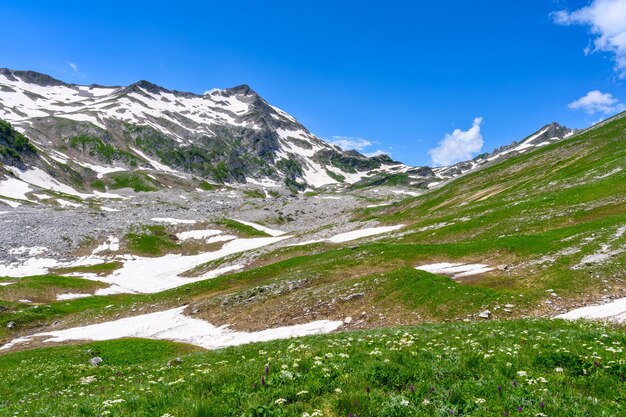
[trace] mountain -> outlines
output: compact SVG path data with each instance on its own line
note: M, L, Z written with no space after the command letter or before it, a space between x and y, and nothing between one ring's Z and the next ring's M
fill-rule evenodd
M553 121L519 142L515 142L495 149L493 152L479 155L470 161L464 161L450 166L440 167L433 169L434 174L441 179L450 179L475 170L480 167L495 163L506 159L561 140L569 137L575 134L577 130L568 128Z
M445 167L411 167L394 161L387 155L367 157L355 151L345 151L316 137L287 113L271 105L246 85L223 90L215 89L201 95L167 89L144 80L125 87L70 84L36 72L0 69L0 118L9 122L18 132L31 141L31 153L18 160L14 157L21 151L14 149L11 161L5 156L4 165L18 169L9 169L10 174L33 185L71 194L83 194L95 191L102 193L129 186L136 191L148 191L175 186L182 189L212 188L220 184L240 185L296 191L324 187L348 187L355 189L386 185L412 188L418 191L440 186L444 182L505 159L571 136L575 131L555 123L547 125L526 138L470 160ZM7 196L19 199L25 194L20 190Z
M168 174L199 177L215 183L260 183L285 186L297 190L345 182L351 183L382 167L398 164L385 155L369 158L354 151L347 152L316 137L287 113L269 104L247 85L221 90L212 90L202 95L169 90L144 80L125 87L86 86L66 83L37 72L0 69L0 116L29 138L51 165L53 160L77 172L88 182L112 172L130 172L146 169Z
M520 141L496 149L490 153L484 153L468 161L463 161L449 166L435 167L424 166L420 167L410 167L403 165L392 165L381 169L353 184L351 188L360 188L379 185L399 185L421 189L426 189L440 186L445 182L458 177L504 160L513 156L519 155L529 151L570 137L575 134L578 130L568 128L557 123L552 122Z
M167 91L145 82L96 94L83 92L105 87L68 85L40 74L10 72L12 100L3 99L5 121L0 123L0 197L9 207L0 209L0 415L277 416L584 415L623 415L623 402L626 299L626 112L579 133L551 123L521 141L451 167L411 167L391 163L370 169L371 160L352 152L343 152L308 135L282 137L280 124L298 125L270 107L265 115L251 111L267 105L246 87L199 96ZM309 163L339 165L353 183L348 186L338 182L307 192L277 192L305 184L297 169ZM222 180L208 172L204 153L216 149L215 139L224 150L248 157L266 148L264 163L237 167L237 158L225 159ZM190 112L201 109L214 115L210 125L190 125ZM293 155L282 168L280 156L289 145ZM577 318L600 319L610 323L566 322ZM191 107L163 110L177 100ZM246 170L260 175L256 180L240 174ZM63 96L76 101L65 110ZM219 109L231 119L218 121Z

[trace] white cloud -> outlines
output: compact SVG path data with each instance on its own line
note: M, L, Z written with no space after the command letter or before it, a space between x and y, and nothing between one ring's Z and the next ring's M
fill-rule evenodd
M328 142L337 146L338 146L344 150L354 150L361 151L368 147L372 145L372 142L368 140L363 138L353 137L337 136L333 136L332 140L328 140Z
M371 152L367 152L363 154L367 157L371 157L383 155L389 155L390 153L379 149L378 150Z
M598 113L608 114L615 113L625 110L626 108L621 102L609 93L603 93L598 90L588 91L586 95L568 104L568 107L573 110L582 110L591 115Z
M437 147L429 150L433 164L438 166L455 164L454 163L470 159L481 151L483 144L483 138L480 131L480 126L483 120L481 116L473 120L473 126L466 131L455 129L452 133L446 134L443 140L439 142Z
M602 51L610 53L614 56L615 66L615 71L620 79L626 78L626 0L593 0L588 6L572 11L561 10L552 13L552 18L557 24L566 25L579 25L588 26L592 35L594 35L592 48L586 48L586 53Z
M76 64L68 61L67 64L75 75L76 74L78 73L78 68Z

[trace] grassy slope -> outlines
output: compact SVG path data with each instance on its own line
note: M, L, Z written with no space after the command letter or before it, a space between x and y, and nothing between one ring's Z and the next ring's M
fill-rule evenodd
M65 316L73 323L127 313L128 308L157 304L159 308L178 304L178 299L192 300L200 307L201 315L216 323L235 323L242 328L256 329L265 324L276 325L310 321L322 317L340 319L368 312L361 326L368 327L462 318L488 307L498 317L517 317L555 312L544 302L550 300L552 306L568 306L575 300L609 291L616 294L623 285L624 253L618 254L605 263L579 269L572 269L585 255L595 251L612 237L618 227L626 224L626 170L618 171L626 163L626 117L579 136L512 159L461 178L434 192L404 201L401 205L364 210L359 216L388 222L409 224L408 231L400 240L387 240L339 249L327 244L281 249L260 259L253 269L153 295L122 295L49 304L38 309L11 308L0 316L0 325L10 320L18 322L18 332ZM511 266L461 285L447 278L412 270L415 265L439 261L468 261ZM254 301L222 306L222 299L236 295L255 296ZM299 284L289 291L260 294L264 286L288 285L293 282ZM364 297L344 303L340 298L358 292L366 293ZM509 303L517 305L512 314L504 313L497 307ZM615 248L626 243L625 234L609 243ZM559 251L573 248L580 250L569 255L555 256ZM546 289L554 289L561 298L549 298ZM0 337L9 338L8 330L0 326ZM541 263L548 254L555 258ZM103 306L116 305L103 311ZM253 317L265 317L262 322Z
M369 308L365 326L462 318L485 307L492 308L511 301L517 306L513 316L541 312L547 289L552 287L564 298L556 303L623 287L624 253L618 254L605 263L572 270L585 255L596 252L603 242L615 250L625 243L626 236L616 237L616 229L626 224L626 119L619 119L577 137L504 162L466 176L422 197L407 199L400 205L364 210L358 217L410 225L400 240L385 240L342 249L325 244L279 250L258 261L257 268L153 295L120 295L51 303L36 309L12 305L0 315L0 337L10 337L3 325L9 320L18 321L18 331L62 317L68 325L127 313L130 307L154 305L157 310L191 298L214 323L245 321L262 316L264 324L307 321L322 317L340 318ZM622 349L623 335L611 333L609 339L620 343L613 348L595 326L515 321L505 323L440 325L413 330L421 341L417 353L389 351L388 361L369 354L378 342L383 348L393 333L376 331L363 336L332 336L309 339L315 354L302 354L308 370L294 382L271 378L270 391L250 390L268 357L253 359L256 349L278 349L284 356L287 342L238 348L191 357L183 364L184 373L164 369L161 362L121 371L120 380L140 372L136 390L153 386L154 395L128 390L119 412L111 408L112 414L158 415L167 411L177 415L228 415L228 409L239 413L264 404L268 409L255 415L282 415L274 402L279 396L288 399L287 416L320 409L327 415L443 415L449 415L449 409L472 411L476 415L501 415L520 406L536 415L539 400L545 400L548 415L621 415L624 399L623 362L603 363L616 358L607 348ZM511 266L462 285L447 278L413 270L414 265L440 261L468 261ZM346 337L365 338L349 349L350 360L336 364L342 372L331 371L332 382L312 373L311 356L329 351L338 354ZM0 366L15 367L10 361L22 355L41 355L41 368L65 374L75 369L55 362L49 351L34 351L0 357ZM117 384L100 392L94 399L71 398L79 403L76 415L102 412L105 395L119 395ZM524 390L509 389L516 370L526 370L535 379L542 375L553 385L543 392L540 385L524 385ZM303 281L302 285L279 295L258 295L260 286ZM171 383L182 377L189 382L158 388L147 381L159 372L166 373ZM255 294L256 301L220 307L223 298L238 294ZM358 290L367 295L349 303L336 300ZM55 397L49 407L68 406L67 392ZM556 359L536 363L537 349ZM486 408L477 409L476 398L486 398ZM501 398L493 388L500 384L507 389ZM407 393L407 385L414 384L419 396ZM554 375L555 366L566 367L565 374ZM401 405L400 395L411 401L408 409ZM430 385L437 386L436 395L424 391ZM486 361L484 355L494 354L496 364ZM432 408L420 405L425 398L430 399ZM186 363L208 371L194 372ZM364 392L364 384L372 388L369 397ZM35 373L35 366L19 371ZM296 395L301 389L317 395L304 394ZM229 363L216 366L223 357ZM401 370L399 380L390 379ZM518 352L509 356L508 347Z
M318 409L323 416L446 416L451 415L502 416L507 412L511 415L586 416L623 416L626 399L624 348L626 337L623 332L597 325L556 321L503 321L495 322L427 325L420 327L344 333L251 345L210 352L185 354L185 346L155 341L125 340L40 349L0 356L0 369L7 370L0 382L0 415L12 415L16 412L37 416L59 415L70 416L102 415L121 416L292 416L313 415ZM101 368L87 365L92 353L105 359ZM182 365L167 367L167 361L182 355ZM96 377L92 383L80 383L85 377Z
M5 300L11 302L17 302L23 299L27 299L35 303L44 303L56 300L56 294L63 293L94 293L97 289L106 287L107 285L96 281L88 280L75 277L67 277L55 275L40 275L15 279L5 278L0 278L0 282L12 282L12 284L7 286L0 286L0 300Z

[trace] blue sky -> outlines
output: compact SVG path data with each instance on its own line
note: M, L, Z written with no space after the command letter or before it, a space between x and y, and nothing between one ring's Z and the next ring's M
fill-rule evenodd
M552 120L574 127L584 127L622 109L626 98L626 0L496 2L489 0L432 2L418 1L326 1L304 2L270 1L181 1L176 3L153 1L52 1L33 0L0 3L0 66L41 71L69 82L125 85L144 78L167 88L201 93L215 87L222 88L247 83L273 104L289 112L319 137L356 145L364 152L386 151L394 158L413 165L448 162L521 139ZM448 146L432 151L445 139Z

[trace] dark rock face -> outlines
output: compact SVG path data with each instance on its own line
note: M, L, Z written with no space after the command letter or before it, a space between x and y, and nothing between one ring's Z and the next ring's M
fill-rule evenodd
M314 136L291 116L272 106L247 85L201 94L169 90L143 79L124 88L112 87L103 92L96 89L100 86L81 86L65 83L47 75L34 72L0 69L0 74L8 79L0 87L0 109L13 115L12 119L45 157L50 152L60 152L76 165L63 163L57 175L82 183L81 178L93 181L94 171L85 170L86 164L114 165L128 171L156 168L154 164L160 164L197 177L223 183L244 183L251 179L269 179L293 189L302 190L308 185L305 178L318 184L355 182L353 174L357 173L362 180L354 186L390 185L423 188L433 183L457 177L484 165L522 153L531 148L564 138L573 131L556 123L549 124L533 135L487 154L447 167L407 167L384 155L367 157L356 151L345 151ZM35 148L21 137L10 134L11 140L0 138L0 163L21 167L37 165L50 172L54 169L45 165L38 156ZM42 87L67 87L69 94L60 102L56 94ZM28 109L14 104L16 96L26 96L35 104ZM32 84L32 88L23 89L17 80ZM73 101L66 97L79 98Z
M490 154L486 154L483 159L490 157L496 156L505 152L513 149L523 143L529 145L536 145L548 141L560 140L573 133L574 130L561 125L555 122L553 122L543 127L536 132L521 141L515 141L508 145L497 148ZM532 138L533 136L537 137Z
M37 154L36 149L24 135L14 130L10 124L4 121L0 120L0 163L7 165L15 166L21 169L25 169L26 166L36 160Z
M12 80L16 80L18 78L25 82L41 86L69 86L70 84L65 83L52 77L48 75L32 71L18 71L10 70L6 68L0 68L0 74L4 75L8 78Z
M200 94L170 90L145 80L141 80L126 87L109 87L107 92L97 91L100 86L80 86L66 83L36 72L0 69L0 73L9 80L0 86L7 95L0 98L0 108L16 115L11 119L45 152L60 152L74 162L112 164L127 170L153 166L140 153L173 169L218 182L247 182L247 178L258 179L265 178L284 183L288 188L302 189L306 187L304 177L309 173L318 180L319 175L325 175L324 181L343 181L344 177L338 172L351 173L366 171L395 163L386 155L369 158L355 152L346 152L317 138L291 116L272 106L247 85ZM15 82L20 80L38 87L62 86L69 89L69 97L81 99L59 101L57 94L51 94L44 88L21 89ZM25 112L11 100L16 95L28 96L35 104Z
M325 149L320 151L319 151L314 155L314 159L322 164L329 164L348 172L366 171L379 168L385 161L391 161L390 157L382 158L378 157L368 158L356 151L351 151L341 152L334 149Z

